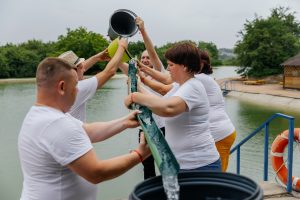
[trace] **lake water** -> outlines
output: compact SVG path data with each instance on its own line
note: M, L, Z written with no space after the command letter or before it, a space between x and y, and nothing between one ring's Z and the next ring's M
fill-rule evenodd
M35 100L35 85L32 83L24 84L8 84L0 85L0 101L1 105L0 110L0 139L0 200L10 200L19 199L22 186L22 176L17 149L17 139L20 127L25 116L28 110ZM268 105L258 105L254 103L245 102L233 97L226 97L226 108L229 115L237 129L237 139L236 143L244 138L253 131L274 113L279 112L290 115L295 116L295 127L300 127L300 110L287 110L283 107L271 107ZM117 78L109 81L103 88L98 91L93 99L87 105L88 121L105 121L126 115L128 111L123 104L123 100L127 93L126 78ZM127 173L113 180L104 182L99 185L98 199L109 200L116 200L128 197L135 185L143 180L143 170L142 165L138 165ZM256 136L242 147L241 154L241 174L249 177L259 182L263 180L263 132ZM96 151L99 158L104 159L127 153L137 146L138 140L137 129L130 129L106 141L94 145ZM281 119L277 119L270 124L270 144L278 134L289 127L287 121ZM214 77L221 78L235 76L235 67L220 67L214 69ZM300 176L300 169L299 148L295 144L294 153L294 166L293 171L296 176ZM228 171L235 172L235 155L232 155ZM269 180L274 180L274 173L272 167L269 165Z

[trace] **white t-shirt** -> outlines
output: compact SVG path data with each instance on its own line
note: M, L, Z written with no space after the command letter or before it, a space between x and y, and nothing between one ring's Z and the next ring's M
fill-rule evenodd
M73 161L77 159L92 149L92 145L88 136L82 126L82 122L69 115L50 107L40 106L32 106L24 120L20 132L18 142L18 147L21 165L24 179L21 200L95 200L97 191L96 185L92 184L73 172L66 166Z
M93 97L97 89L98 83L97 79L95 76L90 78L79 81L77 86L78 90L78 91L75 102L74 103L69 112L72 116L84 122L86 121L86 105L87 101Z
M234 132L235 128L226 112L225 107L225 102L220 88L216 81L211 77L208 75L201 73L203 74L199 74L195 75L196 79L200 80L202 83L206 91L210 105L209 116L210 127L211 133L215 141L216 142L221 140L225 138Z
M154 120L158 128L162 128L165 127L165 123L163 118L153 113L152 114L153 120ZM148 86L143 84L144 88L149 92L160 97L161 97L163 96L159 93L153 90L149 87ZM165 70L164 66L161 66L161 72L166 73L167 73L169 72ZM157 80L153 79L150 75L149 78L150 76L151 80L155 81Z
M154 120L158 128L160 128L165 127L165 123L163 118L153 113L152 114L153 120ZM153 90L149 87L147 85L143 85L144 88L150 93L156 95L160 97L162 97L162 95ZM154 79L153 81L155 81Z
M193 169L208 165L218 160L219 154L215 146L215 144L210 132L209 125L209 104L205 90L201 82L195 78L191 78L182 85L174 84L172 89L163 98L168 98L172 96L178 96L184 100L188 107L188 111L182 113L173 117L165 117L165 121L166 139L180 165L180 169Z

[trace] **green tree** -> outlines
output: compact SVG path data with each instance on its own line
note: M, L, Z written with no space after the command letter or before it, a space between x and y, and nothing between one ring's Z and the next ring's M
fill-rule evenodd
M36 68L41 59L39 57L35 52L25 49L22 47L15 45L7 45L2 49L1 54L1 55L5 57L6 66L10 67L9 68L9 77L19 78L22 77L33 77L35 76Z
M217 66L222 64L222 62L219 58L219 54L217 46L214 43L210 42L206 42L200 41L198 44L198 48L202 50L208 51L209 54L211 59L211 65L213 66Z
M10 76L10 69L8 65L6 57L4 55L0 49L0 78L9 78Z
M30 77L34 77L36 68L39 62L46 57L50 53L54 51L54 42L44 43L38 40L30 40L22 44L17 45L13 44L7 44L4 46L0 47L0 78L7 78Z
M169 42L166 44L160 47L157 47L155 48L158 55L160 59L165 67L166 69L167 65L167 60L165 59L165 55L164 57L166 51L174 45L178 43L185 42L189 42L194 44L195 45L197 44L193 41L189 40L182 40L184 41L179 41L171 43Z
M46 57L55 53L55 42L51 42L45 43L40 40L28 40L28 41L21 44L20 47L25 49L31 51L35 52L40 58L40 60L44 59Z
M241 66L238 68L238 73L242 75L254 76L258 77L262 76L283 73L283 68L279 65L288 58L298 53L300 49L300 27L299 23L295 18L294 13L289 12L289 8L280 7L271 10L271 15L265 19L256 16L253 21L246 21L243 30L239 32L240 40L236 43L234 51L237 55L237 59Z
M129 42L128 45L128 50L132 56L135 56L133 57L137 56L138 60L139 59L142 53L145 49L145 46L143 42L142 41L138 41L136 42Z
M157 53L165 68L167 67L167 62L164 55L165 55L165 53L168 49L174 45L174 43L168 43L160 47L157 47L156 50Z
M57 56L62 53L66 51L71 50L75 52L79 57L88 58L105 49L108 45L109 44L107 40L100 34L91 31L87 31L87 29L83 27L80 27L74 30L68 29L67 30L67 34L65 35L60 35L56 44L56 48L57 50L54 56ZM97 63L95 67L92 67L89 71L90 73L94 73L98 70L100 69L104 69L104 68L106 64L104 63Z

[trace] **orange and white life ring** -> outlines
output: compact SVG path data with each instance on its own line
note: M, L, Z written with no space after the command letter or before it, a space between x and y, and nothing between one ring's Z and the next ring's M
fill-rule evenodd
M286 185L287 183L288 171L286 166L285 165L283 156L284 152L285 149L288 144L288 138L289 130L286 130L282 132L282 133L278 135L272 144L271 149L271 159L273 168L281 182ZM300 179L297 177L292 176L292 188L297 191L300 191ZM294 140L299 143L300 141L300 128L294 128Z

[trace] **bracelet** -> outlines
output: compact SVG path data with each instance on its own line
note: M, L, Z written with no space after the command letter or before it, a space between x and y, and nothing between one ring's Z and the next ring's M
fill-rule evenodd
M143 158L139 151L137 150L131 150L130 153L135 152L138 156L140 160L140 162L143 162Z

